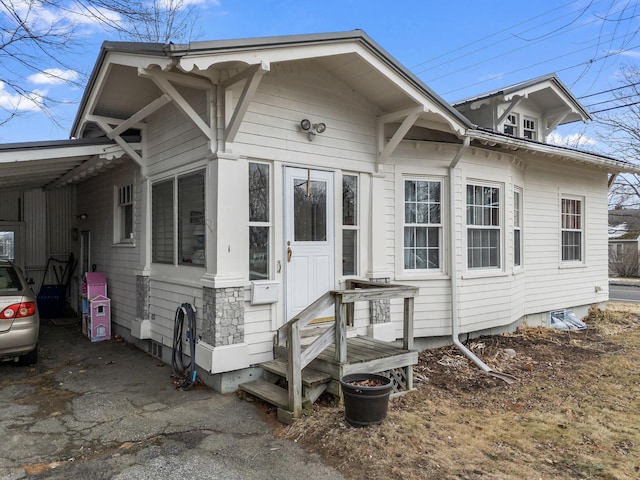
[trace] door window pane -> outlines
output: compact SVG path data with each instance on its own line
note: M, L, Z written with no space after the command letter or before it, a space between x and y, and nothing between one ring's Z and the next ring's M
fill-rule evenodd
M327 241L327 185L325 181L296 180L294 187L294 237L295 241Z

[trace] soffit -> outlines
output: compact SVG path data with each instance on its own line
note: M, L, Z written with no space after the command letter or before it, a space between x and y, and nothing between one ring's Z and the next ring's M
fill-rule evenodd
M9 144L0 146L0 189L30 189L45 188L55 184L66 177L65 183L74 183L98 174L120 162L123 152L118 146L103 141L92 143L80 140L63 140L58 142L36 142L17 144ZM78 172L74 177L69 172Z

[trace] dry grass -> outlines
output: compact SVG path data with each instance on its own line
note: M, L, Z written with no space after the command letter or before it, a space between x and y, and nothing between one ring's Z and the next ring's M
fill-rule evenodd
M540 328L521 330L513 334L479 339L468 345L494 369L515 375L520 380L511 386L484 374L451 347L423 352L414 370L416 391L391 401L388 416L381 425L358 429L347 425L342 406L327 404L315 407L314 414L280 430L279 434L293 439L316 452L350 479L604 479L640 479L640 308L634 305L611 304L605 312L594 309L587 321L589 330L581 332L563 332ZM505 354L505 349L515 349L516 357Z

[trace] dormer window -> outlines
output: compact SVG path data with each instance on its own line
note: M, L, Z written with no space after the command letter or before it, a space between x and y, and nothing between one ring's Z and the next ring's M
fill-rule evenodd
M509 135L518 136L518 118L516 114L508 114L504 124L504 133Z
M532 140L537 140L536 125L536 121L531 118L524 118L523 123L523 137Z

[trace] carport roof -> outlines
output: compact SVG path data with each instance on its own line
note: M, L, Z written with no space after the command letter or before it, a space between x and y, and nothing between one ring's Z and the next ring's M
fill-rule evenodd
M123 149L110 139L102 138L98 139L78 139L4 144L0 144L0 189L19 189L50 188L76 182L97 174L113 166L120 161L124 154Z

